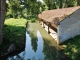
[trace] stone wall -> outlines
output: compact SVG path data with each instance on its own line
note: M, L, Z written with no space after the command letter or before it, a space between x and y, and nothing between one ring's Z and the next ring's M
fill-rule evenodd
M80 9L79 9L72 14L60 22L60 25L58 25L58 33L59 39L59 43L61 43L70 38L72 38L76 36L76 35L80 35Z

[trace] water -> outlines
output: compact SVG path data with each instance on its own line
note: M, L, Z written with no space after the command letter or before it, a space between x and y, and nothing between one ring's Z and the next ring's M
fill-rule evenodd
M26 40L25 44L26 42L25 46L25 50L23 50L23 51L19 53L14 55L15 56L11 56L7 57L7 60L60 60L61 59L61 55L58 51L57 45L55 41L42 27L37 23L29 23L28 28L26 30Z
M37 35L38 41L36 42L37 44L37 50L35 51L36 50L32 49L31 43L31 39L30 35L26 33L26 38L27 36L26 40L26 44L25 53L25 60L30 59L34 60L32 59L37 60L44 60L44 54L42 53L43 47L43 40L39 31L37 31Z

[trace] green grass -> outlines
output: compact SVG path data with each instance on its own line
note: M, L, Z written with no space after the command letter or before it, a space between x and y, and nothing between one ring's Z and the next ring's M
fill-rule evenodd
M25 19L19 19L9 18L11 19L6 19L4 24L3 33L3 42L1 46L0 44L0 53L6 52L9 46L13 43L15 44L17 49L20 49L22 45L21 45L25 40L25 36L26 28L26 24L27 20Z
M72 57L72 60L80 60L80 35L78 36L77 36L68 40L63 43L62 42L62 46L65 46L64 51L63 49L64 54L68 55L71 59Z
M30 22L32 23L37 22L37 17L33 16L27 16L27 18L26 19Z

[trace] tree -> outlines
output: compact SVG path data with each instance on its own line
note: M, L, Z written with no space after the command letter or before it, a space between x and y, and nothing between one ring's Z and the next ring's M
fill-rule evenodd
M80 6L80 0L75 0L77 1L77 5Z
M72 7L77 6L77 0L66 0L66 6L68 7Z
M13 17L14 18L16 18L19 14L20 10L21 12L20 5L20 0L9 0L8 4L7 2L8 6L8 10L7 14Z
M53 0L43 0L48 7L48 11L49 10L51 9L52 1Z
M23 2L25 8L27 9L27 14L30 15L35 15L35 17L38 13L39 11L40 13L41 2L36 0L24 0L24 4Z
M0 0L0 45L3 41L3 37L2 34L3 36L2 31L3 27L5 18L6 6L6 0Z

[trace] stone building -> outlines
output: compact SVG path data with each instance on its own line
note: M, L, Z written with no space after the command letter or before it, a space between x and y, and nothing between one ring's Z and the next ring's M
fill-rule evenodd
M40 23L42 27L44 27L45 30L55 39L58 43L59 44L65 41L65 40L69 40L67 39L72 38L76 36L76 35L80 35L80 6L75 6L77 7L64 8L60 9L48 10L44 11L40 14L38 16L39 23Z

